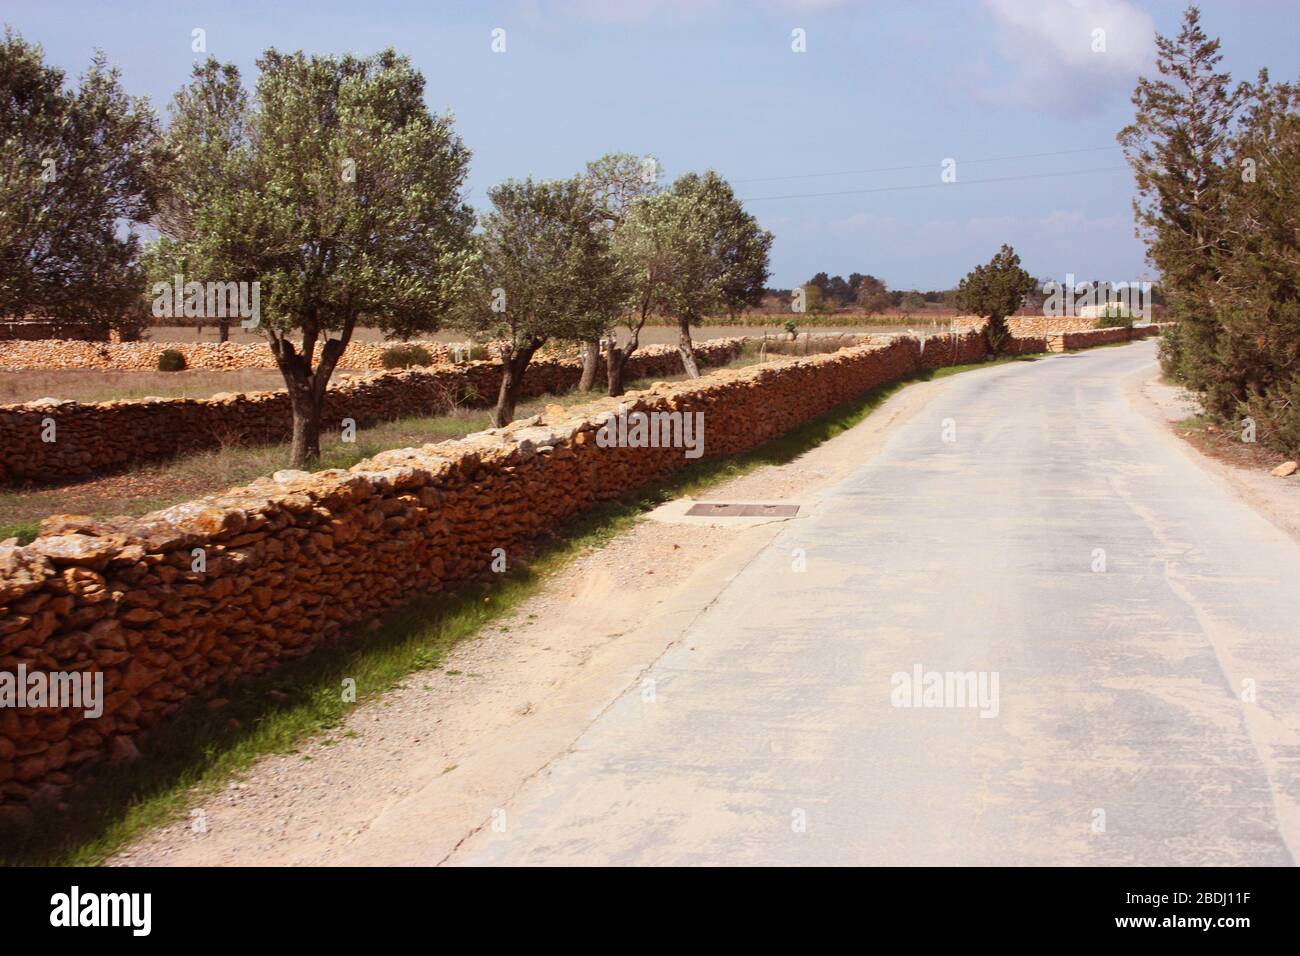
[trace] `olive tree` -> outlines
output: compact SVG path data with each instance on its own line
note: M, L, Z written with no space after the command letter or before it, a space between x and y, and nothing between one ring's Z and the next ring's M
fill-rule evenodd
M111 328L132 336L141 322L139 240L134 227L151 219L158 199L157 172L162 160L158 121L146 100L126 96L117 73L98 52L75 89L65 85L64 72L45 63L42 49L8 30L0 40L0 315L41 317L105 332Z
M663 313L677 320L679 332L679 348L685 373L691 378L699 377L689 328L708 314L723 311L733 312L761 301L769 273L768 260L773 234L760 228L752 215L747 214L728 183L712 170L702 174L688 174L676 180L670 192L677 200L663 210L672 218L663 224L664 253L673 261L662 285L655 294Z
M1010 335L1006 317L1015 313L1025 299L1035 288L1035 281L1020 265L1020 259L1011 246L1004 244L988 264L978 266L959 283L957 298L958 306L972 314L985 317L984 337L989 352L995 355L999 354Z
M529 363L540 348L551 340L578 341L597 338L611 323L629 294L624 273L610 250L610 234L598 203L581 178L558 181L507 181L488 191L493 208L482 217L480 234L475 237L476 256L470 286L453 311L455 325L477 337L500 342L501 380L492 422L499 428L513 419Z
M626 216L614 235L613 241L615 252L628 277L631 293L624 312L626 334L623 344L611 341L607 354L608 395L619 396L625 392L625 372L628 361L638 348L641 332L651 315L664 313L671 305L670 292L676 269L678 248L674 241L682 223L689 215L684 198L672 191L636 200L629 208Z
M610 232L617 235L633 204L639 199L655 195L660 190L658 161L651 156L640 157L625 153L610 153L588 163L583 177ZM599 342L595 339L585 339L580 344L583 366L579 389L585 391L593 387L599 360Z
M200 280L258 282L258 259L244 246L257 237L216 218L236 211L241 207L222 198L234 195L251 175L251 151L247 148L252 114L238 68L211 58L193 68L191 82L176 93L170 105L166 142L171 159L154 224L161 238L150 246L143 259L149 283L170 283L177 274ZM203 315L199 320L215 320L221 341L228 340L232 316L222 309L220 316Z
M169 139L179 170L169 183L169 200L159 224L169 233L167 253L188 264L193 279L224 282L253 281L260 283L260 322L287 387L293 414L293 463L299 466L318 459L322 404L328 383L361 319L399 338L437 327L439 316L471 276L473 212L461 197L470 154L445 117L431 115L424 102L424 79L408 60L389 49L369 57L286 54L270 49L257 61L259 76L251 99L239 96L237 70L209 63L196 68L192 84L177 97Z

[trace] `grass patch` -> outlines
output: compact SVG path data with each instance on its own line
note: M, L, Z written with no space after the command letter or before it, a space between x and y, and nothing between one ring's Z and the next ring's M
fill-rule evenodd
M1218 421L1206 414L1202 413L1185 418L1171 425L1174 432L1203 454L1236 467L1257 472L1267 472L1290 456L1258 441L1244 442L1240 423Z
M1044 356L1037 354L1029 355L1006 356L989 361L941 367L921 375L921 379L928 380L941 379L959 373L976 369L985 368L1019 362L1031 362L1036 361Z
M786 463L857 425L894 394L911 383L1008 362L1034 360L1027 356L941 369L873 389L760 446L728 458L701 460L665 481L638 489L621 500L602 504L575 518L507 574L448 593L417 598L388 613L374 632L362 628L272 672L243 679L222 690L224 704L217 708L198 700L153 734L145 745L149 757L132 764L100 767L92 786L71 798L63 812L45 812L21 832L0 833L0 863L11 865L96 865L154 828L183 818L188 810L267 754L294 754L308 740L336 729L352 709L385 693L416 672L437 671L452 647L506 616L541 587L547 577L581 554L600 548L663 502L742 476L762 466ZM356 701L344 700L343 680L355 680Z
M30 543L39 533L40 521L23 521L14 523L0 524L0 542L15 536L18 540L18 544L23 545Z

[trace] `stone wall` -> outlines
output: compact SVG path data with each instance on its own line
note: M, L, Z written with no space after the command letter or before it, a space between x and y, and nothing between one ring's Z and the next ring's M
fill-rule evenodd
M205 399L136 399L96 403L59 402L51 400L0 407L0 483L48 483L93 477L145 463L227 444L251 444L286 440L291 433L292 414L285 390L221 394ZM450 400L477 407L494 404L500 381L500 366L494 362L474 362L451 366L378 373L340 380L327 393L323 421L325 429L340 428L344 418L351 418L360 427L401 417L434 413L446 409ZM582 367L577 359L538 358L526 370L523 394L527 397L565 392L577 385ZM681 372L681 360L674 346L649 346L632 355L627 379L672 375ZM745 340L740 337L704 341L696 351L711 366L731 362L739 353ZM55 441L45 441L51 421Z
M0 672L103 673L106 699L103 716L91 719L78 710L0 708L0 803L38 803L56 799L104 757L150 751L148 734L190 701L213 697L226 683L291 661L416 594L442 591L487 572L497 547L510 554L592 505L678 471L690 463L680 448L602 447L596 432L622 401L629 411L703 413L705 457L727 456L752 448L876 387L937 367L976 360L985 354L979 334L890 338L831 353L717 372L699 380L668 384L529 419L457 440L382 453L345 471L281 472L243 487L136 518L98 520L64 515L45 520L40 537L26 547L0 546Z
M1059 352L1121 342L1137 340L1159 334L1161 324L1153 324L1131 328L1080 329L1077 319L1069 319L1068 330L1053 330L1052 325L1061 320L1046 320L1038 332L1029 332L1030 324L1017 324L1014 318L1007 321L1012 330L1012 338L1005 350L1010 354L1031 354L1041 352ZM984 323L981 319L977 327L982 329Z
M276 369L276 364L268 343L202 342L97 342L65 339L45 339L32 341L0 341L0 370L95 369L137 371L156 370L159 355L165 350L176 350L185 356L187 368L205 370ZM382 370L382 353L397 343L351 341L340 362L340 368L363 370ZM427 341L411 342L428 350L435 363L452 362L454 345Z
M1013 336L1041 336L1066 332L1090 330L1096 328L1096 320L1073 316L1014 315L1007 318L1007 324ZM952 321L956 330L970 330L982 328L988 319L978 316L959 316Z
M1087 348L1144 338L1158 333L1158 326L1143 326L1130 329L1126 328L1110 328L1081 331L1065 332L1060 337L1061 350L1069 350Z

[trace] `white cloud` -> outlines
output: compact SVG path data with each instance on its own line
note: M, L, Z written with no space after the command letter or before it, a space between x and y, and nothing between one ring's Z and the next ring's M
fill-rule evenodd
M984 0L998 27L996 42L999 53L1017 74L1013 84L982 90L984 100L996 100L1019 107L1068 114L1093 112L1113 99L1130 93L1139 74L1149 67L1153 54L1154 20L1127 0Z

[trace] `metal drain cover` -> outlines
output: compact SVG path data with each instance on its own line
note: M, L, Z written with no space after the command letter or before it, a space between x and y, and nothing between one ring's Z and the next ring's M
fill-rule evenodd
M703 502L694 505L687 510L686 516L729 517L792 517L798 513L799 505L777 504L743 504Z

